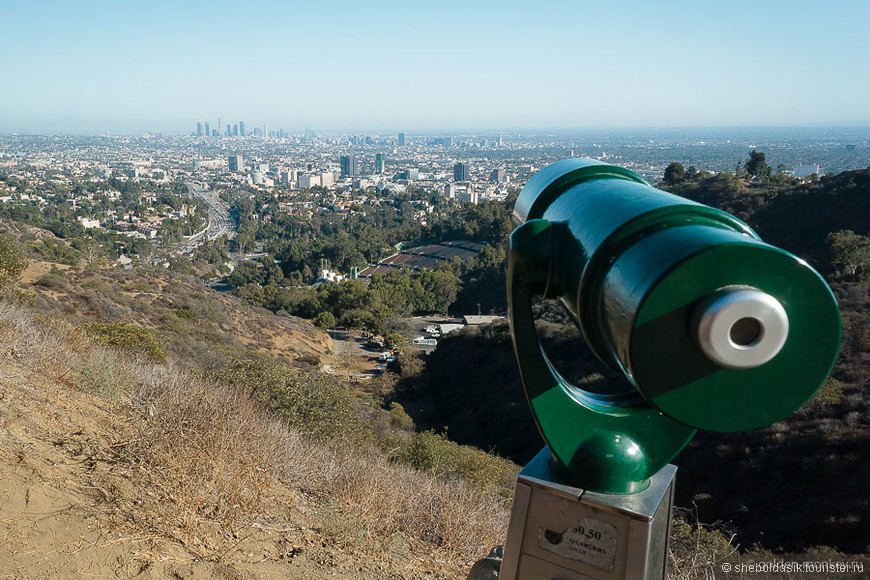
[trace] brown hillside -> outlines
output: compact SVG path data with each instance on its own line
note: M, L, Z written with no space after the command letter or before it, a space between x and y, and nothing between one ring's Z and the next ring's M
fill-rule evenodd
M251 398L228 387L204 381L178 367L140 363L91 343L71 326L0 301L0 577L28 578L119 577L156 578L349 578L353 580L462 578L471 564L503 536L507 521L503 500L483 497L462 482L443 481L334 442L319 443L300 436Z
M75 325L90 321L127 322L154 330L165 339L170 355L202 368L217 364L228 354L253 349L307 368L334 363L329 353L335 348L330 337L304 320L291 316L277 316L264 310L253 308L229 293L213 291L195 277L178 274L170 270L156 267L137 267L125 270L115 265L75 266L46 261L30 249L37 240L45 240L69 249L69 244L46 230L16 222L0 221L0 234L12 237L31 257L20 284L35 308L44 314L63 319Z
M134 268L130 269L66 267L32 260L22 279L21 287L35 293L34 306L41 312L62 318L74 324L95 320L110 322L125 321L152 329L165 338L170 354L198 365L208 364L216 355L238 349L253 349L308 366L319 366L333 347L332 338L303 320L292 316L281 317L248 306L232 295L211 290L195 278L177 275L170 271L156 268ZM61 282L40 283L40 277L51 271L61 278Z

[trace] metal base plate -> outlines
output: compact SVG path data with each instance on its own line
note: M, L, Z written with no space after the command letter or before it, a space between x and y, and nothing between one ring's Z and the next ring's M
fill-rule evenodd
M661 580L665 577L668 541L673 504L673 484L677 467L670 464L657 473L646 490L635 494L619 495L588 492L565 483L552 471L550 450L545 447L521 472L518 476L500 580L550 579L569 580Z

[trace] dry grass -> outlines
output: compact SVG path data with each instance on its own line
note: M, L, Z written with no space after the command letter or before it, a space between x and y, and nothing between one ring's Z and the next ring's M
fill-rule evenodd
M303 527L321 536L326 543L344 551L376 558L395 570L412 576L423 570L454 578L504 538L510 505L495 495L482 494L466 482L441 480L388 461L376 448L364 453L339 441L314 442L295 432L250 397L232 388L208 382L178 366L139 361L95 344L66 323L39 316L18 306L0 302L1 355L12 356L22 368L49 381L100 395L128 420L122 440L105 442L103 457L115 463L133 485L127 490L115 474L95 484L118 505L118 525L156 537L176 540L202 558L220 560L239 546L253 527Z
M685 510L679 510L673 522L668 555L668 580L710 580L715 578L718 570L717 562L738 552L734 534L727 535L714 527L703 525L697 520L697 514L689 513Z
M284 442L284 478L295 487L319 500L325 533L346 548L358 549L390 559L411 554L419 561L463 567L486 555L493 546L503 542L508 516L508 504L494 495L482 496L466 483L455 481L441 481L416 471L389 463L382 457L374 454L366 456L352 455L341 450L319 447L313 451L304 441L287 438Z

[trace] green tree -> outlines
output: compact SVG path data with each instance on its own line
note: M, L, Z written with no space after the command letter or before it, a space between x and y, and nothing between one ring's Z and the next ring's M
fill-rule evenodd
M386 345L390 348L395 349L399 351L403 351L405 346L405 340L403 336L399 333L391 332L386 335L385 338Z
M857 234L850 230L842 230L828 235L827 241L830 251L832 267L839 276L858 279L866 275L870 264L870 237Z
M766 157L764 153L756 150L751 151L747 160L744 165L744 169L751 179L755 180L766 181L770 179L772 172L772 168L766 163Z
M410 278L405 272L397 271L391 271L384 275L374 275L369 287L371 294L396 316L403 317L411 315L418 300L423 295L423 290L419 282Z
M678 162L672 162L666 167L663 178L663 183L667 185L673 185L685 179L686 172L684 166Z
M334 328L336 325L336 320L334 316L331 312L327 311L323 311L317 315L314 319L314 323L318 328L325 329Z
M419 281L424 291L423 300L418 306L417 310L421 312L437 313L447 315L449 306L456 300L461 284L460 280L449 271L429 271L423 270L414 277Z
M17 282L28 265L27 259L17 247L12 239L6 236L0 235L0 290Z

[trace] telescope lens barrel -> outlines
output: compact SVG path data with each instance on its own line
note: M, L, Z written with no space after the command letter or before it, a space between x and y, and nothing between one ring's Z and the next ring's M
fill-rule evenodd
M561 298L573 313L588 345L603 362L621 371L648 403L666 416L691 428L725 432L759 428L785 418L809 400L828 377L839 351L840 321L837 304L825 281L806 262L785 251L765 243L745 224L729 214L653 188L629 171L588 159L569 159L544 168L523 188L514 211L518 218L552 224L552 244L545 287L549 296Z

